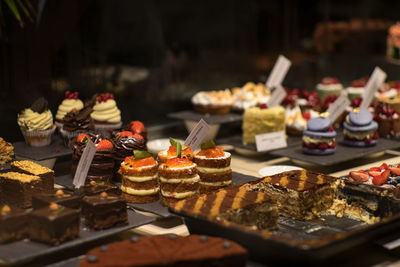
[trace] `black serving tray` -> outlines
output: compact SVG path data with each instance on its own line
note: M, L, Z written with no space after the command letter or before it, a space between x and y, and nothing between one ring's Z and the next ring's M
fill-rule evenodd
M38 161L72 155L72 151L69 147L64 146L63 141L60 136L56 135L53 139L51 144L47 146L41 147L35 147L29 146L23 141L13 143L15 156L34 160Z
M206 114L198 113L192 110L186 110L188 111L183 111L171 113L170 112L167 116L171 118L184 120L193 121L198 121L201 119L205 120L208 124L217 124L233 122L240 121L242 120L242 116L243 115L234 113L220 114Z
M32 241L24 241L24 240L6 244L0 244L0 259L7 264L16 264L25 263L41 256L51 255L53 253L59 252L63 250L78 246L106 237L110 236L129 229L152 223L155 219L135 212L128 209L128 216L129 224L127 225L98 231L87 228L83 223L81 224L80 237L70 241L65 242L57 246L53 246Z
M400 148L400 143L399 141L383 138L379 138L377 145L368 147L350 147L345 145L340 137L342 135L338 135L337 142L336 152L331 155L310 155L302 153L301 141L298 145L288 146L287 148L279 149L270 152L271 155L279 156L283 157L287 157L293 160L296 160L322 166L329 166L360 158L382 152L386 150L395 149Z
M140 204L128 203L128 206L138 210L152 213L158 215L162 217L167 217L172 215L168 210L168 207L162 205L161 200L156 201L156 202ZM257 179L256 177L250 176L235 172L232 172L232 184L239 184L243 183ZM71 175L67 175L61 176L55 178L55 183L64 187L68 189L73 190L72 179Z

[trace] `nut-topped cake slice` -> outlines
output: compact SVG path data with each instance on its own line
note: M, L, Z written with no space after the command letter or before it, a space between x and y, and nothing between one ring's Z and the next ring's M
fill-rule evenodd
M43 189L47 191L52 191L54 187L54 184L55 174L53 170L36 163L32 161L26 160L22 160L24 161L15 161L11 163L11 167L12 171L19 172L31 175L39 176L40 177Z
M266 177L261 180L248 183L247 188L250 190L265 192L273 198L277 200L280 213L286 216L302 220L307 220L312 218L329 209L338 194L338 187L341 181L335 177L304 170L294 170Z

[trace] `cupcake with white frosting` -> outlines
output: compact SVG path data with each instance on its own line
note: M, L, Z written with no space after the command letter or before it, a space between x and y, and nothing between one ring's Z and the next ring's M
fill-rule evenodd
M113 95L109 93L102 93L97 96L96 101L93 107L93 111L90 115L93 120L94 120L95 130L111 130L120 128L122 125L121 117L121 113L117 106L116 102Z
M83 102L79 99L78 98L79 94L78 92L74 92L66 91L64 100L62 102L59 106L55 117L55 123L57 127L62 128L63 123L62 122L65 115L74 109L78 111L82 109L84 106Z

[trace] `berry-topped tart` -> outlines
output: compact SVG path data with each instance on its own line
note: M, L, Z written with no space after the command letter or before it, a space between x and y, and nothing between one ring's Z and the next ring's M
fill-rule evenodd
M355 108L346 116L346 120L343 124L344 130L344 143L349 146L362 147L376 145L379 136L377 132L378 124L374 121L371 113L369 110L362 108Z
M316 87L318 95L321 101L324 102L326 97L329 95L333 95L338 96L340 95L343 89L343 86L337 78L331 77L326 77L322 79L321 83L318 83Z
M111 130L120 128L122 126L121 117L121 113L117 106L113 95L109 93L102 93L97 96L96 101L93 107L93 112L90 114L94 121L96 130Z
M127 156L132 156L134 150L146 150L146 147L144 138L142 135L128 131L122 131L116 133L113 139L115 145L114 158L115 158L114 177L116 181L121 181L121 178L118 172L121 164Z
M167 206L170 204L182 199L196 195L199 191L199 186L200 178L197 172L197 168L196 164L191 161L187 158L182 158L182 146L178 141L176 146L177 152L177 157L167 160L167 162L160 165L158 170L161 187L162 203Z
M349 172L349 180L353 182L372 185L384 187L388 188L392 188L400 186L400 164L391 166L383 162L379 167L372 167L366 171L362 170Z
M56 114L56 118L55 123L57 127L61 128L63 124L62 121L64 117L66 114L74 109L78 111L82 109L84 106L83 102L79 99L78 100L79 94L78 92L74 92L66 91L64 100L62 102L59 106Z
M89 140L96 144L97 149L90 166L86 179L86 183L90 183L91 179L97 182L109 182L113 176L114 160L114 145L112 141L103 137L102 135L96 134L80 134L76 139L72 140L71 146L73 150L71 171L73 176L74 176L80 159L85 148Z
M128 203L146 203L153 202L159 199L159 193L160 189L157 172L158 168L158 165L151 154L146 151L134 150L134 156L126 157L120 166L119 173L122 178L122 183L121 188L122 192L122 196Z
M379 102L375 109L375 115L374 119L378 124L378 132L381 137L392 137L399 138L400 136L400 113L399 113L392 107L387 103Z
M200 177L200 193L206 193L232 184L232 171L230 165L231 159L231 155L229 152L225 152L222 147L217 147L212 140L201 144L201 149L194 157L194 161L197 166L197 170Z
M158 161L160 164L165 162L170 159L178 157L177 150L177 144L178 142L182 149L181 153L181 157L183 158L187 158L192 161L194 154L192 149L190 146L186 146L182 144L178 141L172 138L170 138L170 143L171 145L168 150L160 151L158 154Z
M307 124L307 129L303 132L302 145L302 149L304 154L324 155L333 154L336 150L336 133L329 118L327 117L327 113L321 113L319 118L310 119Z

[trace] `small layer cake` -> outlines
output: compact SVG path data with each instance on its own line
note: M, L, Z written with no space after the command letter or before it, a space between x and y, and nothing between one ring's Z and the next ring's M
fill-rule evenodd
M253 190L257 192L261 191L267 194L278 202L279 212L284 215L295 219L304 220L308 220L320 215L320 213L329 209L338 195L338 187L341 182L341 180L334 177L305 170L297 170L293 171L284 172L252 182L247 185L247 190Z
M11 170L17 172L19 172L31 175L39 176L41 180L42 184L43 190L50 191L54 190L54 184L55 174L53 170L36 163L32 161L26 160L22 160L24 161L15 161L11 163Z
M232 171L230 166L231 158L231 154L227 152L224 152L222 147L211 147L213 148L203 149L195 155L194 160L197 166L198 175L200 176L200 193L206 193L232 184Z
M349 114L343 124L344 130L344 143L349 146L361 147L370 146L376 145L378 138L378 132L377 134L378 125L373 119L372 114L367 109L361 108L354 108Z
M157 173L158 167L157 163L152 156L140 159L136 159L132 156L133 157L127 157L124 162L122 162L120 167L119 172L122 178L122 183L121 187L122 193L122 197L126 199L127 202L132 203L146 203L153 202L159 199L159 194L160 188L158 180L158 175Z
M25 174L17 172L8 172L6 173L0 173L0 203L15 206L22 208L29 208L32 204L32 194L40 192L48 192L42 188L41 180L39 176Z
M302 149L303 153L307 154L318 155L324 155L333 154L336 150L336 133L329 118L325 117L317 117L319 118L310 119L307 124L307 130L303 131L302 145Z
M158 161L160 164L164 163L168 162L166 161L173 158L177 158L176 147L177 146L170 146L168 150L166 151L160 151L158 154ZM193 151L191 147L187 147L181 151L181 158L187 158L190 160L192 160L194 155Z
M159 166L159 173L161 188L162 201L163 205L169 206L169 204L173 203L179 200L198 194L199 190L199 186L200 178L197 172L196 164L186 158L173 158L164 163Z
M29 227L29 235L30 239L41 242L47 243L53 245L58 245L65 241L77 238L79 236L80 228L80 211L76 209L72 209L61 206L55 203L51 203L50 205L40 209L32 211L30 214Z
M0 206L0 243L4 243L13 241L20 240L26 237L28 233L28 212L19 208L6 205Z

